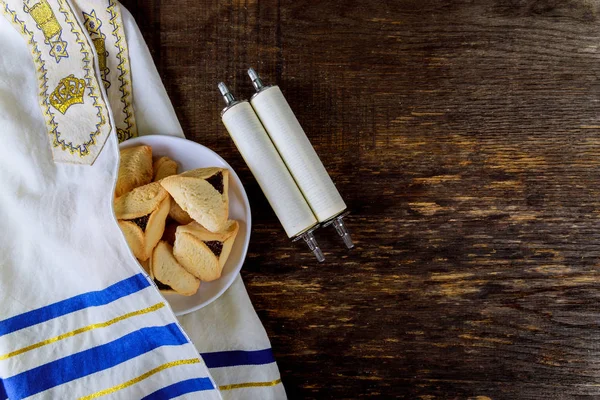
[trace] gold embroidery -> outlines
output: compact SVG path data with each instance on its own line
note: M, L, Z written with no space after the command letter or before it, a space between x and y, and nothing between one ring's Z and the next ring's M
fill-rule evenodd
M59 131L60 122L64 120L62 114L53 112L53 106L50 101L49 78L58 70L58 66L48 63L39 48L38 36L42 36L46 42L44 34L51 35L55 31L45 28L46 34L38 25L39 31L29 29L22 16L30 17L34 21L33 17L27 10L31 11L34 6L31 1L25 1L26 5L21 12L10 9L8 4L12 1L16 4L24 4L19 0L0 0L0 10L24 38L32 54L39 84L38 100L46 123L51 142L53 157L56 162L72 162L91 165L99 153L111 129L104 105L104 100L98 88L96 78L90 66L93 62L90 58L91 50L81 38L82 34L78 30L72 12L69 15L68 4L63 0L58 0L59 8L65 16L65 21L71 25L71 30L75 35L77 43L81 45L80 60L73 61L76 65L68 65L69 69L85 71L83 78L85 82L84 98L90 96L90 106L95 108L95 113L89 113L98 118L94 128L90 131L79 132L75 129L65 134ZM36 18L45 26L44 21L51 14L35 11ZM50 9L56 20L60 18L59 12L55 13ZM45 4L50 4L47 0L43 3L38 10L43 10ZM78 161L89 155L93 157L84 161ZM58 148L69 153L65 154L54 148ZM60 30L65 36L64 25ZM100 137L102 143L96 143ZM58 101L60 96L53 99ZM56 39L56 35L51 38Z
M61 37L62 29L54 13L47 0L41 0L41 1L30 6L31 0L24 3L24 11L30 14L36 22L38 28L43 32L45 39L45 43L51 45L50 55L55 57L57 64L63 58L69 57L66 50L67 44Z
M89 50L87 43L83 40L83 33L79 28L79 24L75 21L69 4L64 0L58 0L60 12L65 16L65 20L71 27L71 32L76 36L76 42L80 45L83 58L83 68L85 72L85 79L88 84L87 86L90 90L90 97L92 97L94 106L97 110L97 114L99 121L96 125L96 130L88 135L90 140L74 148L72 144L61 143L61 147L72 152L79 150L81 157L85 156L89 154L89 146L96 145L96 138L102 131L102 126L107 123L107 118L103 104L99 100L101 97L100 89L96 86L96 82L92 68L93 62L89 55L93 54Z
M103 23L97 18L95 10L91 10L90 13L82 12L84 17L84 25L89 34L97 37L102 36L102 32L100 31L100 27Z
M107 327L116 323L132 317L152 312L162 308L166 305L161 302L150 307L129 313L123 315L102 323L92 324L58 336L39 342L4 355L0 356L0 361L22 354L27 352L64 339L75 336L82 333L96 329Z
M108 72L107 63L107 53L105 45L105 41L104 38L93 38L92 41L98 55L99 63L99 67L103 74L103 80L106 88L110 87L110 82L106 81L105 79Z
M82 397L78 400L88 400L93 399L107 395L126 388L146 379L151 376L159 372L172 367L181 365L192 364L200 363L200 359L196 358L194 359L187 359L171 362L164 364L145 373L137 377L119 385L97 392L87 396Z
M52 37L63 32L47 0L43 0L29 8L26 3L24 6L25 11L29 13L37 23L39 28L43 31L46 40L50 41Z
M8 5L4 0L0 0L0 5L2 5L2 11L9 19L19 32L23 34L27 38L27 42L30 47L40 82L39 86L40 90L38 99L48 126L49 134L52 135L52 143L55 147L59 145L58 140L59 134L57 130L58 127L50 109L50 104L47 100L48 83L47 72L43 58L33 34L26 26L24 22L19 19L15 11L9 9Z
M267 387L274 386L281 383L281 379L279 379L269 382L250 382L235 384L225 385L219 386L219 389L224 391L226 390L230 390L243 388L256 387Z
M132 93L131 84L129 77L130 71L128 54L126 42L118 13L118 6L115 0L109 0L109 5L107 10L110 15L109 23L113 26L112 34L116 40L115 46L119 49L117 56L119 63L117 67L120 73L118 78L121 84L119 88L122 95L121 100L123 107L123 111L126 116L124 120L125 128L117 128L118 142L122 142L130 138L138 136L131 100Z
M96 11L92 9L90 13L82 12L84 19L84 25L89 34L98 55L99 66L105 88L110 88L110 82L107 77L110 72L109 68L107 66L107 61L108 53L106 50L106 46L105 42L106 36L101 32L100 27L102 26L102 22L96 15Z
M76 77L72 74L62 79L61 79L54 91L50 94L49 99L51 105L64 115L69 107L74 104L84 104L84 98L85 81Z

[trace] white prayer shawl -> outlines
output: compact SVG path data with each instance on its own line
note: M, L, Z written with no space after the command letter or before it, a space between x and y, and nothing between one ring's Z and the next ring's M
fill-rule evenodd
M122 399L200 399L286 399L266 333L256 315L240 278L213 304L178 319L133 256L113 216L112 202L118 164L118 142L141 134L183 134L143 39L130 14L114 1L35 0L31 1L0 0L0 69L0 400L101 398Z

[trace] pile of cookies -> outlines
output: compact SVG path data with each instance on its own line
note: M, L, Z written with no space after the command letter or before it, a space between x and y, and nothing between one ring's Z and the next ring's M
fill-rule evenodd
M188 296L196 293L202 281L208 282L219 278L232 247L239 228L238 221L228 219L229 205L228 193L229 173L227 169L214 167L197 169L178 174L178 163L166 156L153 160L151 146L137 146L121 150L121 159L115 191L114 208L117 220L133 253L163 292L170 292Z

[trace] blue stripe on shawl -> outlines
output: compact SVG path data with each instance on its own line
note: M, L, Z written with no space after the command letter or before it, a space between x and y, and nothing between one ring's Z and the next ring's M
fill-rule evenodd
M170 399L189 393L215 389L209 378L195 378L186 380L164 387L142 398L141 400L165 400Z
M208 368L212 368L227 367L243 365L258 365L267 364L275 362L275 359L271 347L263 350L248 351L236 350L205 353L200 353L203 359Z
M4 386L9 398L13 399L24 398L88 375L110 368L162 346L178 346L188 342L176 323L173 323L165 326L142 328L113 341L39 366L3 380Z
M129 295L150 286L149 280L140 273L124 280L118 282L102 290L84 293L49 305L30 311L0 321L0 337L7 334L77 311L90 307L94 307L108 304L116 300Z

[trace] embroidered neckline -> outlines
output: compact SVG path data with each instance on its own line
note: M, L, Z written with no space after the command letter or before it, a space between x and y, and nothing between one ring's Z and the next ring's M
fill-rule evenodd
M38 99L46 124L54 159L58 162L70 162L91 165L100 152L112 129L109 120L105 101L99 88L94 68L94 54L74 15L71 7L66 0L56 0L59 12L54 11L48 0L42 0L30 7L23 7L23 15L9 7L10 1L0 0L0 10L24 38L32 56L39 84ZM78 110L72 120L64 118L72 116L71 107L83 107L95 109L95 113L90 113L96 121L85 121L79 126L78 114L83 110ZM51 44L50 56L55 57L48 59L42 52L37 38L43 34L45 44ZM74 43L79 44L80 50L70 49L71 54L67 53L68 41L66 26L70 26L70 33L74 35ZM29 29L25 20L30 18L37 24L35 30ZM61 14L67 24L63 26L59 20ZM92 125L85 129L85 123ZM55 86L50 93L50 85ZM90 99L92 104L86 105ZM78 57L73 59L74 53Z
M109 23L113 26L112 34L116 39L116 46L119 50L116 56L119 61L117 68L120 73L118 77L120 84L119 89L122 95L120 99L123 105L125 129L118 128L117 131L119 142L125 141L130 138L138 136L136 127L131 98L132 96L132 86L129 78L130 74L129 57L126 41L118 12L117 13L118 6L115 0L108 0L109 5L107 10L110 15Z

